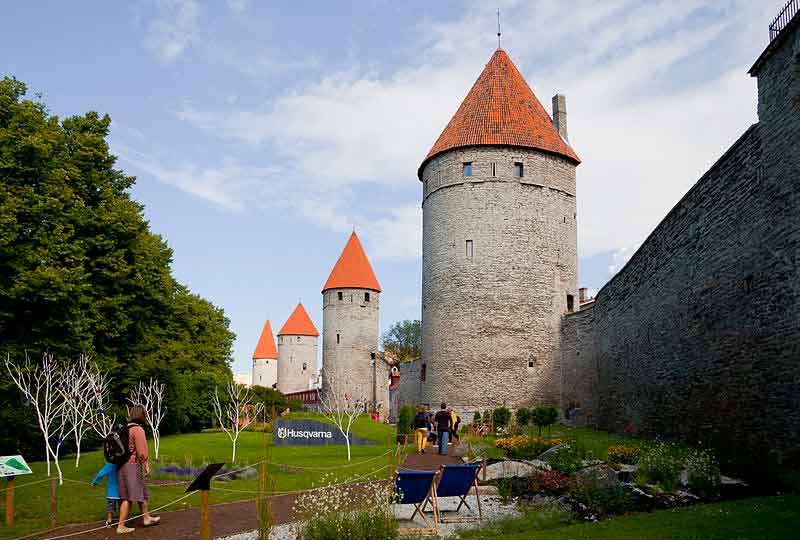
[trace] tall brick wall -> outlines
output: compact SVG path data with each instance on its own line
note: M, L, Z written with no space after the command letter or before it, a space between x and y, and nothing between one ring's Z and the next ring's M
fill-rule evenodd
M380 406L380 410L387 414L388 408L389 366L376 356L375 364L373 369L371 354L378 352L380 292L361 289L330 289L323 292L323 393L328 389L328 373L333 372L336 379L344 388L346 392L357 398L362 398L371 403L373 398L373 379L375 385L376 401ZM365 297L365 293L369 293L369 301Z
M800 449L800 294L798 268L800 244L800 41L797 17L790 36L772 44L756 65L759 90L759 123L749 128L662 221L627 264L598 294L592 311L566 317L562 326L563 400L576 393L584 402L597 404L593 413L600 427L620 431L630 422L640 431L714 445L723 456L741 465L769 460L771 450Z
M595 425L597 421L598 393L598 381L597 358L595 348L595 335L594 302L580 311L565 315L561 326L560 345L561 361L561 413L566 420L575 425Z
M566 159L530 149L503 147L473 147L448 151L428 161L422 175L424 195L423 216L422 363L426 363L426 379L419 383L419 401L434 404L444 401L462 413L503 405L513 408L523 404L559 402L559 320L567 308L567 294L573 295L577 304L575 166ZM514 177L514 162L523 162L524 177ZM463 162L472 162L472 176L464 177ZM467 255L466 240L472 240L472 258ZM402 374L401 386L407 384Z
M278 339L278 357L277 376L278 390L282 393L292 393L309 389L309 381L314 375L316 368L318 345L318 337L314 336L280 335Z

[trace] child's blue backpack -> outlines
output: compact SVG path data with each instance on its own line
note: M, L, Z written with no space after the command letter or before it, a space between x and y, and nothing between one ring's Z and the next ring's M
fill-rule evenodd
M120 467L129 461L132 453L129 449L129 425L118 424L104 439L104 456L106 461Z

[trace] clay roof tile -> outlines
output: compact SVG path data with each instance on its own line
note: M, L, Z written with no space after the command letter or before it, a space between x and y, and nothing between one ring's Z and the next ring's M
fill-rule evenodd
M263 329L252 358L255 359L277 359L278 357L274 339L269 319L265 321Z
M373 270L356 233L353 232L332 270L330 275L323 288L322 292L335 288L352 288L373 290L380 293L381 289Z
M287 335L301 335L318 337L319 333L310 318L302 304L303 303L299 303L279 332L278 336Z

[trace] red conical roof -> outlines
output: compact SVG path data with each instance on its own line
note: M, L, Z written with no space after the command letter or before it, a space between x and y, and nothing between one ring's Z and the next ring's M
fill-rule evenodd
M253 359L277 359L278 357L270 322L268 319L264 325L261 335L253 355Z
M580 159L553 127L552 120L505 51L498 48L458 109L427 155L418 172L421 180L423 167L433 156L454 148L478 145L506 145L539 149L561 155L579 164Z
M341 254L323 288L322 292L335 288L355 288L372 290L380 292L381 288L378 282L357 235L353 232Z
M319 333L310 318L303 306L301 302L297 306L279 332L278 336L287 335L294 335L319 336Z

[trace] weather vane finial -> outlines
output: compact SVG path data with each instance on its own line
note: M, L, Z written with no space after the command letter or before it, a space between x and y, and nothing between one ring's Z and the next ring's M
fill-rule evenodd
M497 12L497 31L498 45L498 49L502 48L501 47L501 43L500 41L501 37L500 16L500 11L498 7Z

